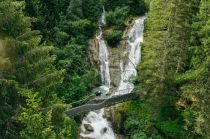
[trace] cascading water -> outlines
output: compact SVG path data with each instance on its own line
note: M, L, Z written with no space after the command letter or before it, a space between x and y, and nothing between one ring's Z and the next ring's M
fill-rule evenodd
M108 89L110 88L110 78L109 67L108 50L105 42L102 37L102 31L100 31L100 35L96 37L98 38L97 39L99 44L99 51L100 67L101 75L102 85Z
M140 17L139 19L135 20L135 22L132 28L129 33L127 42L128 44L126 50L124 54L127 55L128 55L127 62L121 61L120 65L121 71L121 78L120 83L118 87L118 91L113 94L113 95L117 95L122 94L129 93L133 90L134 86L132 82L132 81L137 75L136 67L139 63L141 59L141 52L140 45L143 41L144 22L145 18L146 17Z
M80 135L84 137L88 137L98 139L114 139L115 137L113 132L110 126L108 121L103 117L104 113L104 109L103 109L96 111L92 111L83 119L81 127L81 131ZM103 7L103 12L100 20L99 23L100 34L97 36L96 37L98 41L99 47L100 68L101 74L102 85L101 88L106 91L107 94L109 92L110 84L109 62L108 51L106 44L102 37L103 33L102 32L101 26L105 25L106 24L105 15L105 11ZM91 132L86 129L85 126L87 126L87 125L91 127L93 131Z
M103 7L103 12L100 20L99 21L99 27L105 25L106 25L106 12L104 6Z
M134 86L130 80L134 79L137 75L136 67L139 62L140 62L141 56L141 52L140 45L143 41L143 39L144 21L145 17L140 17L142 18L137 19L129 33L128 38L128 44L125 53L124 53L127 57L127 61L121 61L120 67L121 69L121 79L118 88L117 92L114 92L113 95L117 95L122 94L129 93L133 90ZM109 124L109 122L103 117L104 115L104 109L99 110L89 112L89 114L83 119L81 127L81 131L80 135L83 137L86 137L98 139L115 139L115 136L113 131ZM102 26L106 24L105 13L105 11L103 7L103 12L101 18L99 22L99 26L100 32L98 36L96 36L99 46L99 52L100 64L101 76L102 84L101 88L103 88L108 94L110 87L110 80L109 65L109 61L108 50L105 42L102 37L103 33L101 27ZM91 131L87 129L87 126L90 126L91 130ZM121 91L124 90L126 91Z

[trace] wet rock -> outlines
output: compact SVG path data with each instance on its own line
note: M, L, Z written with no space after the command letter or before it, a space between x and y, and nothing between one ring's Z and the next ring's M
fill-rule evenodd
M98 42L96 38L94 38L90 40L89 43L88 52L88 56L90 61L93 66L97 66L95 67L96 69L98 65L99 67L99 47Z
M87 137L83 137L80 135L81 131L81 130L78 126L78 128L77 132L78 130L76 139L95 139L93 138ZM88 130L87 132L89 132Z
M84 124L85 129L90 132L93 132L94 130L94 128L89 124Z
M107 131L108 130L107 127L104 127L100 132L102 133L100 134L105 134Z
M109 108L108 108L106 109L105 109L103 117L110 121L112 118L111 112Z
M120 82L121 78L120 61L122 60L126 63L127 56L126 55L124 52L127 47L126 47L128 44L127 40L128 38L128 34L130 30L133 25L135 20L133 18L127 21L127 27L123 33L123 35L120 43L118 48L113 48L108 46L109 56L109 64L110 72L111 84L110 93L112 93L116 91ZM124 119L122 114L117 112L116 108L117 108L118 105L116 105L109 108L110 109L105 109L104 115L103 117L107 119L113 123L114 127L115 130L119 130L119 129L124 126L120 124L122 124ZM89 41L89 46L88 55L92 65L99 71L100 71L100 69L99 64L100 66L99 59L99 47L98 42L96 38L94 38ZM84 125L87 131L89 132L93 132L94 130L92 126L88 124L86 125ZM106 133L108 129L107 128L103 128L101 131L102 133ZM116 139L123 139L123 137L118 135L117 134ZM90 138L78 138L81 139L92 139Z
M85 137L79 136L78 139L93 139L95 138Z
M122 58L123 50L120 48L109 48L110 54L109 53L110 59L109 65L110 69L110 73L111 83L112 87L117 87L119 84L121 77L120 62Z
M117 134L116 139L124 139L126 137L120 136L122 135L118 135Z

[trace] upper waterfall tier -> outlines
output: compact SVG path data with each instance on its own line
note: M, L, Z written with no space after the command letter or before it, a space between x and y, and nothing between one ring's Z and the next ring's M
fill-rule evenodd
M136 67L139 63L141 59L141 47L140 45L143 41L144 23L145 17L140 17L139 19L135 20L135 22L133 26L128 35L127 45L125 53L125 55L127 58L127 60L125 61L121 60L121 65L120 63L121 71L121 80L118 88L118 92L117 92L113 95L117 95L120 93L129 93L133 90L134 86L132 82L133 78L134 80L137 75L137 72ZM122 91L122 90L127 90L123 92Z

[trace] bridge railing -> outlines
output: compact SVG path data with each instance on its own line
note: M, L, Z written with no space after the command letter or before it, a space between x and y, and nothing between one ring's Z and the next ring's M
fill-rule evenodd
M113 97L122 95L130 93L130 91L133 89L131 88L125 88L127 89L118 90L111 94L103 94L103 97L100 98L103 100L108 99ZM95 94L90 94L92 95L87 96L84 98L80 100L70 103L70 105L75 106L81 105L86 103L92 100L95 100Z
M133 93L129 93L121 95L117 96L114 96L108 99L103 100L100 102L94 103L90 103L76 107L66 111L65 113L70 116L72 116L82 113L90 111L97 110L102 108L107 107L123 102L127 100L134 99L138 98L139 96L137 94Z

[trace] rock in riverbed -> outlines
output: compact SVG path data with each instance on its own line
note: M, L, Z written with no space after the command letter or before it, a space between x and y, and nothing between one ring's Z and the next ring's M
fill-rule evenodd
M85 129L90 132L93 132L94 130L94 128L89 124L84 124Z

